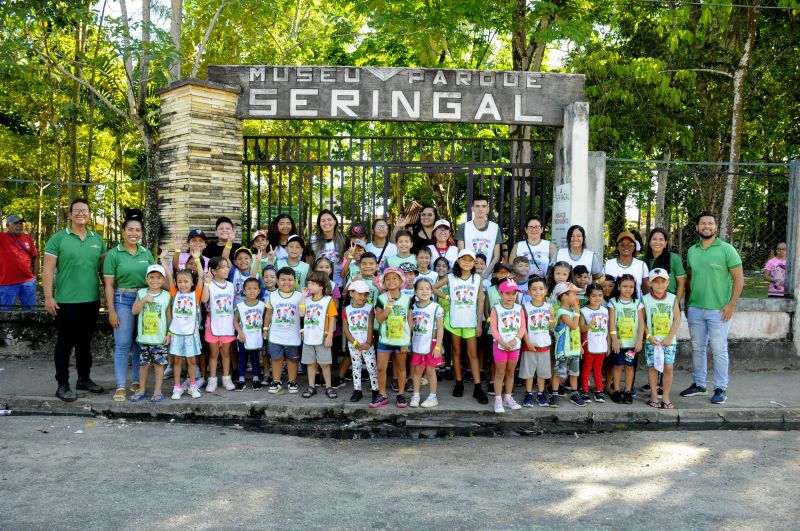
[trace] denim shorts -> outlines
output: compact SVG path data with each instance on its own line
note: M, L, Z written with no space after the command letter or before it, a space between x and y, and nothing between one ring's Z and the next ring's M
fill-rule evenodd
M619 367L623 366L630 367L634 367L637 357L635 352L633 359L629 360L625 357L625 352L629 350L634 350L631 348L621 348L620 352L616 353L612 350L608 358L612 360L612 365L615 367Z
M267 348L271 360L276 361L286 358L288 360L296 363L300 361L300 346L287 346L269 342Z
M403 347L399 346L387 345L380 342L377 345L377 352L379 353L400 354ZM410 346L406 346L407 353L410 349Z
M168 361L167 357L169 353L169 347L166 345L148 345L140 344L140 366L143 367L151 365L161 365L163 366L168 365Z
M664 365L674 365L677 350L677 346L673 344L669 346L663 347L664 351ZM648 342L645 346L645 350L646 364L649 369L655 366L654 361L654 355L655 347Z
M202 348L199 331L192 335L172 335L169 347L169 354L172 355L182 357L194 357L200 355Z

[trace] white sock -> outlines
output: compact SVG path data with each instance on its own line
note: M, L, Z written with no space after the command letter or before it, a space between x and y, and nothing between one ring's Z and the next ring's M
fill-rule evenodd
M419 399L420 397L420 393L418 392L414 392L413 394L413 398L415 399Z

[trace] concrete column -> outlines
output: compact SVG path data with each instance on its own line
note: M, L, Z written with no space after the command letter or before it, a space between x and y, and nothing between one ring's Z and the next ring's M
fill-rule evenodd
M161 104L159 149L160 153L159 215L162 227L161 242L171 243L175 236L185 237L190 229L202 229L213 236L215 218L225 215L232 219L237 230L237 239L241 239L242 199L242 169L243 133L242 122L235 115L238 95L240 88L193 79L188 79L172 84L160 91Z
M563 128L557 131L554 149L554 217L560 213L556 211L557 203L563 206L568 202L565 219L556 217L553 221L553 239L558 247L564 247L566 243L566 230L570 225L579 224L587 230L587 245L591 250L602 253L602 228L600 228L600 239L588 236L592 231L589 224L592 219L590 210L596 205L590 204L589 167L589 152L588 148L589 132L589 104L585 102L576 102L565 106ZM558 188L564 185L569 187ZM565 192L559 195L558 191Z
M796 355L800 355L800 160L795 160L790 163L790 189L788 211L787 252L787 274L786 295L793 294L794 312L792 318L792 336Z
M588 221L585 227L587 235L587 247L596 253L602 258L604 250L604 211L606 187L606 153L601 151L590 151L589 158L588 203L586 208Z

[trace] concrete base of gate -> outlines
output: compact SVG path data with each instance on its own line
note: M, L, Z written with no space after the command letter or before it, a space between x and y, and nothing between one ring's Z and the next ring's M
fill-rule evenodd
M525 408L500 415L493 413L491 405L480 405L471 396L472 386L467 384L464 398L451 397L452 382L446 381L440 383L440 406L429 410L396 408L393 404L374 410L367 407L369 393L359 404L350 404L351 384L338 390L339 398L330 400L321 391L312 399L304 399L298 394L271 395L264 390L254 391L204 393L200 400L185 396L178 400L170 400L173 380L165 380L163 403L119 403L112 400L114 381L112 363L97 364L92 370L92 379L109 389L104 395L91 395L82 391L77 402L65 403L55 398L52 362L41 360L2 360L0 364L0 408L12 410L12 414L105 416L125 418L129 421L156 420L224 423L228 426L302 435L339 436L386 436L395 435L427 437L463 434L572 432L642 429L722 429L753 428L800 429L800 388L796 387L797 371L733 372L728 403L722 406L713 406L708 397L681 398L677 393L690 384L690 373L678 371L672 400L677 410L654 409L645 404L646 393L640 392L633 405L625 406L609 401L579 407L562 398L560 408ZM639 385L645 383L645 373L641 370L636 378ZM515 388L517 401L522 401L523 388ZM428 388L423 386L422 395L427 396ZM148 393L152 393L152 381L148 386Z

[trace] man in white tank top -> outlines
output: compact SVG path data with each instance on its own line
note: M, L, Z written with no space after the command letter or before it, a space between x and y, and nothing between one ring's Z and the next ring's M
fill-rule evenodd
M489 207L488 198L483 195L476 195L473 200L472 207L473 219L458 226L456 234L458 249L471 249L476 254L482 254L486 256L487 265L483 275L485 279L492 274L494 265L501 259L501 249L502 235L497 224L488 220Z

